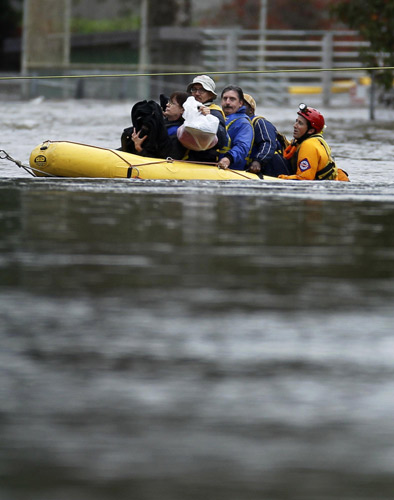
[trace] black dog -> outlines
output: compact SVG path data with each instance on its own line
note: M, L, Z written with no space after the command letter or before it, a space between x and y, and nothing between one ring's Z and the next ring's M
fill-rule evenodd
M169 139L164 120L163 111L159 104L152 100L148 101L144 100L139 102L134 105L131 111L131 120L133 126L124 129L121 138L121 150L136 154L134 143L131 138L131 136L134 128L141 138L147 136L146 140L142 143L143 150L140 155L158 158L167 156L169 151Z

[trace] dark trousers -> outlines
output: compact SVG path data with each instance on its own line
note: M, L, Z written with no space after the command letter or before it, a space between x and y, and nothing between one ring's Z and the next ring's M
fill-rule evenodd
M261 174L274 177L277 177L282 174L289 175L293 174L290 162L282 157L283 156L279 154L275 154L270 161L262 166Z

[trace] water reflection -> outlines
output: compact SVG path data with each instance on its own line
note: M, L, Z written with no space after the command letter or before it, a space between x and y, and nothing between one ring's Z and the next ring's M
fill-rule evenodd
M245 500L254 499L389 498L393 490L393 359L392 320L394 257L393 204L388 201L296 196L283 196L275 190L263 193L252 190L160 189L95 189L95 182L77 190L42 182L34 187L16 183L2 186L0 202L0 313L2 318L0 364L0 491L7 500L142 498Z
M341 307L345 304L361 305L359 293L354 301L347 291L341 293L340 286L361 289L374 279L366 300L380 293L380 285L393 277L393 209L392 204L361 202L300 199L279 199L243 195L230 197L200 193L180 195L124 193L85 193L69 191L21 191L9 188L2 199L3 211L2 245L3 253L3 285L26 286L42 294L73 294L79 291L95 295L121 294L136 289L209 287L225 293L225 308L233 302L242 303L242 292L259 294L266 287L273 293L290 298L277 307ZM307 286L310 290L310 298L299 303L299 295ZM326 293L335 287L337 291L333 297Z

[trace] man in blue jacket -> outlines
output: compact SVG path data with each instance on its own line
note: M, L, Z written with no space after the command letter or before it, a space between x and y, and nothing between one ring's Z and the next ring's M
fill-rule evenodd
M244 95L241 88L233 85L229 85L221 92L221 103L223 111L226 117L226 125L230 141L228 151L222 154L218 163L219 168L227 169L229 168L237 170L246 170L253 142L254 135L252 123L246 114Z

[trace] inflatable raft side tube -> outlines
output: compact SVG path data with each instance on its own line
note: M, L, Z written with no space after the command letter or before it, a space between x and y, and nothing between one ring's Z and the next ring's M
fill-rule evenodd
M47 141L36 147L30 155L30 166L36 172L37 176L79 177L98 178L128 178L174 180L261 180L258 176L249 172L233 170L226 170L220 169L215 166L167 159L148 158L116 150L65 141ZM264 177L264 181L280 181L282 180L272 177Z

